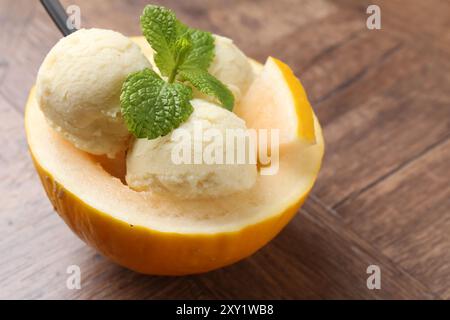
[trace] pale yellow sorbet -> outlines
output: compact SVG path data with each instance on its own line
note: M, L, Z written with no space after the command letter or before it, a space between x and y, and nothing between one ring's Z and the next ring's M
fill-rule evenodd
M214 129L224 137L223 142L227 133L227 129L245 131L246 127L245 122L233 113L215 104L199 99L195 99L191 101L194 111L186 122L166 136L151 140L143 139L137 139L128 152L127 159L127 170L126 179L128 186L135 190L142 191L150 191L160 194L165 194L182 198L195 198L218 197L249 189L255 184L257 175L257 165L250 162L250 154L256 152L248 142L245 148L246 158L245 163L225 163L226 159L224 155L223 163L207 164L204 157L206 148L214 140L204 139L205 135L199 136L193 133L201 127L202 133L208 132L213 133L210 129ZM183 153L178 151L183 150L190 150L192 163L174 161L174 157L178 156ZM180 138L180 133L187 133L193 138L189 141ZM224 154L229 152L225 143L220 151ZM194 143L200 143L201 150L195 148ZM196 156L203 163L193 163ZM237 141L233 146L237 149Z
M126 148L130 135L124 123L120 110L120 96L122 83L130 73L147 68L151 68L151 64L141 51L139 47L128 38L121 34L110 30L96 29L81 29L62 39L48 53L39 70L37 80L37 92L36 96L40 107L52 127L78 148L92 154L113 157L119 152Z
M215 56L210 66L208 71L228 87L232 92L237 103L247 91L254 79L254 75L252 67L249 60L245 54L235 45L231 39L222 36L214 35L215 41Z

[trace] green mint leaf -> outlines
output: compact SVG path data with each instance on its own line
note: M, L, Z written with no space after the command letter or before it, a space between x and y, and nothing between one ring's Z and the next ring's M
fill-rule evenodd
M196 88L203 93L212 96L216 97L224 107L230 111L232 111L234 104L234 97L230 90L221 82L213 76L206 71L199 69L190 69L188 70L183 70L179 73L183 79L188 81Z
M191 28L186 28L183 34L187 34L191 40L192 44L192 49L187 56L183 63L180 67L180 69L191 69L196 68L206 70L208 69L214 57L215 44L214 39L211 33Z
M129 75L122 87L121 100L122 113L129 130L137 137L152 139L166 135L186 120L193 111L192 106L189 101L192 97L192 91L190 87L176 81L189 81L195 88L208 95L214 96L227 110L232 110L234 103L234 97L227 87L206 71L214 58L214 38L211 33L191 28L179 22L173 12L161 6L147 5L140 18L142 32L155 52L154 60L162 75L168 78L167 83L152 70L147 69Z
M151 5L147 5L142 14L140 20L142 30L145 37L155 52L155 62L163 76L171 77L178 72L178 68L182 69L197 68L206 70L211 63L214 57L214 39L211 33L187 27L187 26L178 21L174 13L170 10L163 7ZM185 38L190 39L192 49L188 51L182 61L177 60L177 40Z
M166 135L176 128L187 119L193 111L193 108L189 101L192 99L192 89L180 83L167 83L156 73L148 68L143 70L133 73L128 76L123 85L120 98L121 104L121 110L129 131L139 138L155 139L155 138Z
M169 76L176 64L174 53L174 46L179 35L180 31L180 25L174 13L166 8L152 5L146 5L140 19L141 28L145 37L155 52L155 61L161 73L166 76Z
M176 74L177 76L179 66L182 65L185 60L187 55L191 52L192 48L192 43L189 35L185 35L178 39L175 44L174 54L175 66L172 70L169 77L168 82L171 83L175 80Z

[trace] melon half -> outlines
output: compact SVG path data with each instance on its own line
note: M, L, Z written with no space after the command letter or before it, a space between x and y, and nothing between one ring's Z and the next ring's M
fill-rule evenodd
M25 124L28 143L35 166L48 196L57 212L76 235L107 257L119 264L140 273L159 275L180 275L201 273L231 264L252 254L274 238L296 213L305 200L314 183L319 171L324 150L323 138L319 123L314 116L316 144L308 146L293 144L284 146L280 152L279 169L277 174L269 176L258 175L256 184L251 190L215 199L183 200L167 195L157 195L150 192L136 192L124 184L125 163L123 159L113 162L105 158L93 156L79 150L61 138L47 123L36 102L34 89L32 89L26 106ZM253 62L255 73L260 72L261 66ZM136 43L145 45L141 38L136 38ZM144 53L149 49L144 47Z

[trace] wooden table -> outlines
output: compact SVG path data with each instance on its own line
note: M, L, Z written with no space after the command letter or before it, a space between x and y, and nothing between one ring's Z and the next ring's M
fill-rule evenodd
M21 0L2 0L0 4L0 162L0 298L110 298L114 299L155 298L403 298L449 299L450 292L450 2L445 0L421 1L390 0L382 1L350 0L160 1L175 10L179 17L188 24L230 37L249 55L262 61L271 54L287 62L302 80L324 129L327 147L324 165L314 191L302 210L276 239L253 256L235 265L202 275L183 277L156 277L140 275L113 264L80 241L54 212L43 191L28 154L23 127L23 111L27 95L43 57L61 36L37 1ZM70 1L64 5L76 4L81 7L82 26L115 29L127 35L140 34L138 18L146 1ZM381 6L382 30L368 30L366 8L371 2ZM66 289L67 266L80 265L82 272L82 290ZM381 290L369 290L366 285L367 267L373 264L381 268Z

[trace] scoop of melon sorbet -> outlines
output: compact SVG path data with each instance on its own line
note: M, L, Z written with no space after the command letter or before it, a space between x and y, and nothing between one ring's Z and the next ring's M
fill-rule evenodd
M254 79L254 74L249 60L245 54L235 45L231 39L217 35L213 35L215 42L215 56L209 68L208 72L214 76L227 86L233 94L237 103L243 97Z
M107 155L112 158L119 152L126 149L130 135L124 123L120 110L120 95L122 83L130 73L150 67L150 63L141 51L139 47L128 38L117 32L101 29L81 29L62 39L49 51L39 70L37 80L37 100L41 109L52 127L79 149L97 155Z
M127 155L127 168L126 179L128 186L137 191L146 191L150 190L155 193L175 196L181 198L202 198L223 196L233 193L250 189L256 183L257 169L256 164L251 160L256 154L256 150L245 132L246 127L245 122L233 113L215 104L199 99L195 99L191 101L194 110L188 120L168 135L151 140L143 139L135 140ZM239 164L238 159L239 152L242 157ZM230 152L234 153L232 161ZM227 163L227 154L230 160Z

